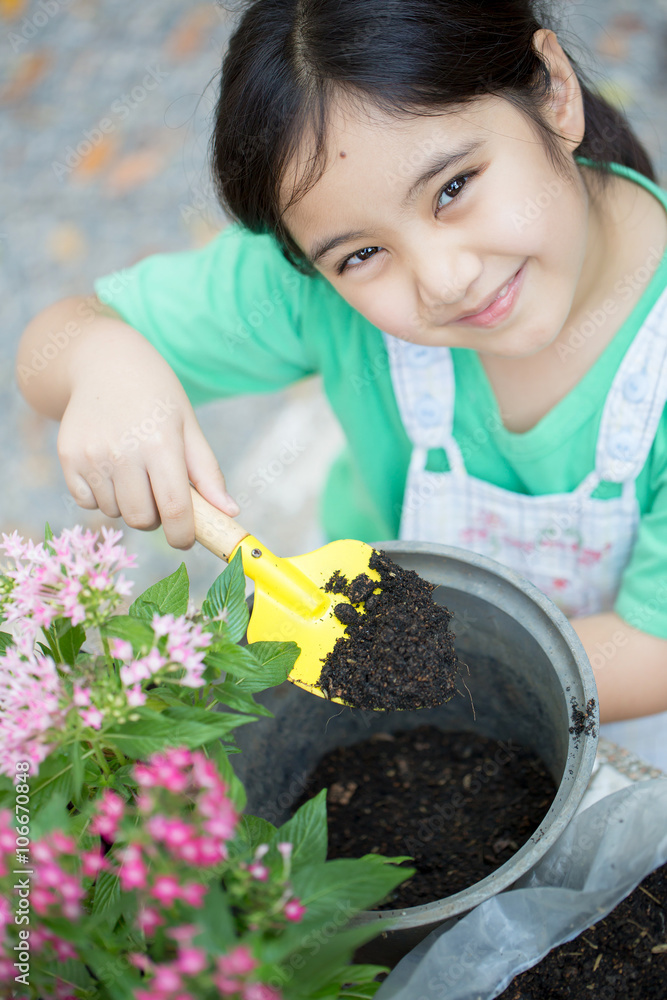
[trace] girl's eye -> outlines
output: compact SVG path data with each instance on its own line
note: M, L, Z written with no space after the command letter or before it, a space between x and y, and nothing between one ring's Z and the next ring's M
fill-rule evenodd
M452 180L442 188L438 197L437 208L443 208L458 196L465 186L467 182L474 175L474 173L458 176ZM445 196L450 200L442 202L443 196Z
M377 247L368 247L360 250L351 255L339 264L338 269L338 274L341 274L349 266L353 268L364 262L374 256L381 248Z
M437 210L447 207L461 192L467 184L480 171L474 170L466 174L457 176L447 183L441 190L438 197ZM377 254L381 247L367 247L356 252L346 258L337 265L337 274L342 275L344 271L348 269L353 270ZM443 202L443 198L449 199Z

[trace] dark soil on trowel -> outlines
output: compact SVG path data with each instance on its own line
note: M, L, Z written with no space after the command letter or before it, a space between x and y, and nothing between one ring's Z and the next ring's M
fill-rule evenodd
M328 787L327 802L330 858L359 857L372 852L388 856L410 855L415 861L405 862L405 867L416 867L417 873L376 909L403 908L431 902L462 890L495 871L524 844L539 825L555 796L556 788L541 760L533 753L512 742L501 742L468 733L446 733L432 726L422 726L409 732L376 734L364 742L331 751L319 763L310 777L307 798Z
M652 873L606 917L571 941L554 949L537 965L518 976L501 995L502 1000L665 1000L667 996L667 863Z
M341 698L345 703L358 708L388 710L433 707L448 701L456 692L455 684L457 660L453 645L454 634L448 629L452 614L433 600L434 585L424 580L413 571L401 568L384 553L374 550L368 566L380 574L379 582L364 573L349 581L337 571L323 588L328 592L345 596L350 601L335 605L334 614L347 627L326 659L317 685L331 698Z

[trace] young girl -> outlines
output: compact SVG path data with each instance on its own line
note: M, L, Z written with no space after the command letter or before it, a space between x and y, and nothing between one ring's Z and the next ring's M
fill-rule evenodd
M592 92L528 0L256 0L240 21L226 59L212 147L214 172L221 201L236 222L203 250L154 256L96 283L97 298L64 300L41 313L25 331L18 374L31 405L62 421L58 449L69 488L80 504L147 530L162 522L170 544L187 549L194 540L188 480L211 502L234 516L238 511L191 407L219 396L274 389L318 371L350 445L331 473L323 510L329 537L420 539L465 547L497 559L533 581L567 613L596 671L602 717L606 722L648 716L664 727L667 707L667 359L667 195L657 187L649 158L623 117ZM51 342L56 331L60 349L37 378L30 358Z

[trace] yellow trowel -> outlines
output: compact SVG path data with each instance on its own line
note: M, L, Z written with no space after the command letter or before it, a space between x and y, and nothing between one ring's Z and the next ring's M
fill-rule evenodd
M373 548L363 542L352 540L335 541L307 554L286 558L278 557L236 521L213 506L191 488L194 510L196 539L216 556L228 561L240 550L245 575L255 582L254 604L247 631L249 641L294 641L300 648L301 652L288 679L313 694L325 697L324 691L316 685L322 670L322 660L332 651L337 639L344 635L345 625L334 616L333 607L348 600L340 594L327 593L323 587L337 570L350 580L363 573L379 581L379 573L368 568Z

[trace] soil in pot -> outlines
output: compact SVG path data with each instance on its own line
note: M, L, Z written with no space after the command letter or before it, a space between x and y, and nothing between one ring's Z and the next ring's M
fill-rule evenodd
M499 1000L589 1000L665 1000L667 996L667 863L652 873L605 918L583 932L576 938L554 949L537 965L518 976L500 996Z
M362 709L405 710L442 705L456 693L455 683L457 660L453 645L454 634L448 629L452 614L433 600L435 585L426 581L413 571L398 566L384 553L374 549L368 567L380 574L379 582L364 573L350 581L337 570L324 587L327 592L345 596L349 600L335 605L334 614L347 627L326 659L317 685L331 698L340 697L348 704Z
M433 726L422 726L407 732L380 733L352 746L337 748L323 757L311 775L305 800L326 786L330 858L359 857L372 852L390 856L410 855L414 860L404 864L418 871L377 908L394 909L429 903L465 889L496 870L524 844L539 825L556 794L556 785L538 756L511 741L501 742L466 732L445 732Z

